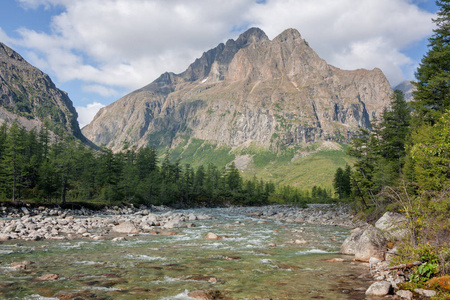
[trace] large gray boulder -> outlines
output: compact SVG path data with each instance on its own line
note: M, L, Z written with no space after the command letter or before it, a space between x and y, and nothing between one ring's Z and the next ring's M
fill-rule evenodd
M365 294L368 296L385 296L390 293L392 288L391 283L390 283L386 281L381 281L373 283L366 291Z
M135 234L139 233L139 231L132 221L127 221L120 223L120 224L113 227L111 229L112 232L121 233L131 234Z
M367 225L366 227L362 228L357 228L351 231L351 235L346 239L340 249L340 253L344 254L355 255L355 260L369 262L371 257L375 257L381 260L384 260L385 252L387 248L387 241L382 232L376 228L371 225Z
M401 240L408 236L407 223L407 219L404 215L397 213L391 212L387 212L375 223L375 227L383 231L386 237L393 240Z

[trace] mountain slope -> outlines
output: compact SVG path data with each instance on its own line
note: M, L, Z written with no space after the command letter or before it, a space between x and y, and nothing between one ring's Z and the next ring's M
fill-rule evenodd
M66 134L73 136L86 143L91 143L82 134L77 121L77 113L72 103L67 94L57 88L49 77L38 69L34 67L24 60L20 55L4 44L0 43L0 122L5 121L12 122L16 119L20 124L28 129L36 128L40 128L43 124L55 133L59 135Z
M253 28L240 35L236 41L230 40L206 52L181 74L165 73L148 85L127 95L99 111L92 122L82 132L97 145L103 144L118 152L126 145L169 147L173 148L193 138L220 145L228 146L234 149L254 144L273 151L278 151L288 147L324 141L346 142L360 128L370 128L370 122L374 116L378 116L389 102L393 91L380 69L345 71L329 65L314 52L295 29L287 29L271 41L259 28Z

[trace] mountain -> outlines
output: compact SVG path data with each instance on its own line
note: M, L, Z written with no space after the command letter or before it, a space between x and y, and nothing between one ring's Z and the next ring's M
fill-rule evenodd
M413 93L416 89L415 87L410 80L405 80L393 88L393 90L400 90L404 93L406 102L407 101L409 101L413 100Z
M33 128L39 129L44 125L56 134L60 135L67 134L75 137L87 144L93 144L83 136L77 121L77 113L72 103L67 94L57 88L48 75L28 63L16 52L2 43L0 43L0 124L6 120L10 123L17 119L19 125L23 126L29 130Z
M206 141L213 145L222 145L234 149L255 146L274 151L323 141L347 142L361 128L370 128L372 119L380 114L389 101L393 91L380 69L346 71L327 64L314 51L295 29L287 29L271 41L261 29L251 28L239 36L237 40L231 39L204 53L181 74L165 73L148 85L129 94L100 110L90 124L83 128L83 134L98 145L104 145L118 152L126 145L165 147L187 146L194 140Z

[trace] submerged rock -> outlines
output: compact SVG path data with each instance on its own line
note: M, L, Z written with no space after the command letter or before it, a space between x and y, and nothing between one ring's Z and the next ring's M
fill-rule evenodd
M188 293L188 297L195 298L193 299L207 300L222 299L220 291L216 290L195 290L193 291Z
M59 279L59 276L56 274L45 274L41 276L33 279L33 281L53 281Z
M24 270L29 268L29 266L33 263L30 261L22 261L20 262L15 262L11 263L10 267L13 269L18 270Z
M205 239L208 240L220 240L223 239L216 234L211 232L210 232L206 235Z

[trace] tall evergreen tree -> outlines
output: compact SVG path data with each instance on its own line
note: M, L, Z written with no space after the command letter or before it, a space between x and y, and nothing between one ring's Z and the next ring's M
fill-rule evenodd
M20 188L20 185L22 177L22 173L25 160L24 152L25 146L25 131L20 128L17 122L13 122L9 130L5 143L5 149L4 158L2 162L5 178L5 183L11 187L11 198L14 202L18 196L18 192Z
M382 117L380 137L381 141L380 146L380 155L387 160L398 160L405 157L405 151L407 139L409 138L410 132L410 122L411 118L410 114L410 110L404 96L403 92L399 90L394 91L394 95L389 108L384 112Z
M415 125L419 126L423 123L431 125L435 124L443 112L450 107L450 0L437 0L436 5L441 8L437 14L437 18L433 20L437 27L434 31L434 35L430 39L429 50L422 60L420 65L416 73L417 82L415 85L417 89L414 93L414 97L413 106L416 111Z

